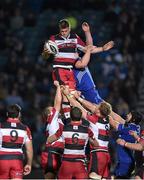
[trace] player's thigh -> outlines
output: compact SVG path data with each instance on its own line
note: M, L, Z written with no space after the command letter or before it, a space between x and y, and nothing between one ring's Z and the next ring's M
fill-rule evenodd
M10 165L10 161L8 160L0 160L0 179L9 179L10 178L9 175L10 166L8 165Z
M88 179L88 172L86 166L83 162L79 161L81 162L76 162L74 165L75 171L76 169L74 177L77 179Z
M73 168L74 168L72 163L67 161L62 161L62 163L60 167L58 175L58 179L72 179L73 172Z
M10 163L12 163L10 171L10 178L13 179L23 179L23 164L22 160L11 160L12 162Z
M51 172L53 173L57 172L60 166L61 162L61 155L59 154L54 153L50 152L42 152L41 159L41 164L45 174L49 173L47 172Z
M89 168L89 172L95 172L101 175L103 175L104 171L110 160L110 158L109 154L104 152L92 152L90 155L90 161ZM107 157L108 155L109 157Z

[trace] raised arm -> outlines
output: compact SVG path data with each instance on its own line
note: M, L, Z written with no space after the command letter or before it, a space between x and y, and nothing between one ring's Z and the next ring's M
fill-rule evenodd
M99 105L95 104L92 103L80 97L79 96L76 92L74 95L77 100L86 108L91 112L94 113L97 108L98 110Z
M109 42L105 44L105 45L101 47L93 46L93 50L90 52L93 53L93 54L96 53L107 51L111 49L114 45L114 41L109 41Z
M125 124L125 120L119 115L113 111L112 111L110 115L111 115L112 118L119 123L124 124Z
M73 99L73 95L71 95L68 87L63 86L61 89L63 93L66 97L72 106L74 106L80 108L82 112L82 116L85 120L87 115L87 111L74 97Z
M78 68L85 68L88 64L90 60L90 58L92 47L90 44L89 46L85 47L86 49L86 51L83 57L75 63L75 67Z
M120 123L112 118L113 117L109 116L109 122L112 127L116 130L117 130Z
M82 25L82 30L84 31L86 39L86 45L93 45L93 41L91 33L89 24L87 22L83 22Z
M58 81L54 81L54 84L56 87L57 88L54 102L54 108L58 111L60 111L61 107L62 98L60 86Z

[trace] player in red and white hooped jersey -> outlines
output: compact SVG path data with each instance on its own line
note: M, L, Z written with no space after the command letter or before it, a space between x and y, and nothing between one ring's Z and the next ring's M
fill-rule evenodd
M54 82L55 80L59 81L60 85L67 85L69 86L71 90L75 90L76 86L76 83L73 70L72 70L74 66L77 68L83 68L87 66L90 59L90 55L91 53L95 53L102 52L104 48L100 47L92 46L92 45L91 41L87 41L87 46L85 46L85 44L77 34L71 32L71 29L70 24L67 19L62 19L59 23L59 30L60 30L59 34L50 36L50 40L54 41L57 45L59 50L59 53L56 54L54 58L53 67L53 78ZM84 52L86 52L85 53L81 60L77 61L78 59L78 49ZM50 53L44 44L44 49L42 55L44 56L48 56Z
M53 179L57 176L56 175L61 163L61 156L63 153L64 143L62 137L60 137L57 141L51 144L46 141L45 148L43 152L42 151L41 160L42 168L43 168L46 180L47 179ZM46 138L56 133L58 129L63 129L63 123L59 116L59 112L61 107L61 98L62 100L61 93L59 83L55 81L55 84L57 88L54 103L54 107L46 107L43 114L43 117L46 122Z
M110 155L108 151L109 133L109 129L110 125L109 124L109 119L111 122L112 118L112 117L107 116L111 113L111 107L108 103L104 102L100 103L100 105L96 105L79 97L80 96L76 93L74 94L75 98L71 97L73 96L71 95L68 87L63 87L63 92L66 96L72 106L76 106L80 108L82 111L82 116L83 118L88 120L90 123L91 130L93 131L95 139L98 141L98 145L96 146L92 146L91 148L89 170L90 174L90 178L93 178L94 175L97 178L102 178L100 177L109 178L110 176L109 166L110 164ZM83 108L85 107L88 109L93 113L91 114L89 114L87 110ZM81 103L81 104L78 102L79 100ZM77 100L75 99L76 97L77 99ZM84 107L83 106L81 105L84 105Z
M50 36L50 40L54 41L57 45L59 50L59 53L55 55L54 61L53 64L53 80L55 80L59 81L60 85L66 85L66 84L70 86L70 88L74 90L76 86L74 75L72 69L78 57L77 52L77 48L85 49L84 48L85 44L80 38L77 34L69 32L71 31L71 29L70 25L67 19L62 19L59 23L59 30L60 30L59 34ZM44 52L48 50L44 48ZM89 54L90 56L90 53Z
M33 155L32 140L31 132L30 131L28 127L22 123L21 122L21 107L16 104L15 104L8 107L7 116L8 117L6 121L7 122L0 123L0 179L23 179L23 175L28 175L31 171L31 167ZM23 153L22 148L24 144L26 148L27 162L26 164L23 168Z
M62 134L65 144L64 150L61 167L60 167L58 175L58 179L73 179L71 178L80 179L87 179L88 177L88 173L86 169L85 158L86 158L85 153L85 148L89 138L90 138L92 142L96 145L97 143L93 137L94 133L90 130L89 125L89 124L86 120L82 120L81 117L82 113L80 109L76 107L73 107L70 112L71 121L69 124L65 125L62 132L60 131L59 131L54 135L49 137L48 140L49 142L53 142L55 140Z

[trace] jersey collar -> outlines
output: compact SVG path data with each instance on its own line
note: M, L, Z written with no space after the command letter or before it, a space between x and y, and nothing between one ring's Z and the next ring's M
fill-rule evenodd
M81 121L71 121L71 124L74 125L79 125L83 122Z
M70 33L66 38L61 35L60 34L61 38L63 38L65 40L69 39L70 37Z
M7 122L11 122L18 123L21 121L17 118L9 118L8 117Z

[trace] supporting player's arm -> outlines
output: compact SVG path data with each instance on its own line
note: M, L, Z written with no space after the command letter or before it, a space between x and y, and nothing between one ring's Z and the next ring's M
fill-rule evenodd
M112 127L116 130L117 130L120 123L112 118L113 117L109 116L109 122Z
M98 109L99 105L95 104L94 104L80 97L79 96L76 92L74 95L77 100L86 108L91 112L94 113L97 107Z
M54 108L58 111L60 112L62 99L61 91L60 86L58 81L54 81L54 85L55 85L57 89L56 88L56 93L54 103Z
M61 89L63 94L64 94L72 106L75 106L81 109L82 113L82 117L86 119L87 115L87 110L74 98L73 97L72 93L71 95L69 89L70 88L63 86Z
M51 144L52 143L58 140L62 134L63 128L59 128L56 133L52 135L47 138L47 142Z
M113 119L119 123L124 124L125 124L125 120L119 115L113 111L112 111L110 115Z
M125 140L118 138L117 141L118 145L119 143L120 145L133 150L139 151L143 151L144 149L144 143L143 142L135 143L130 143L125 141Z

